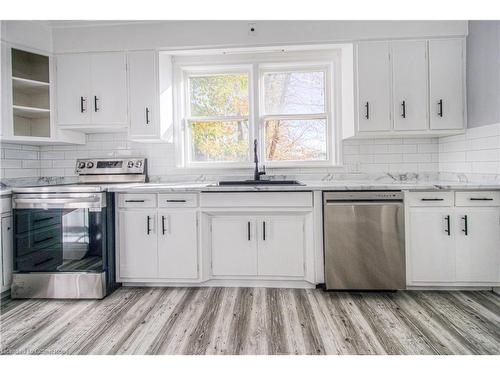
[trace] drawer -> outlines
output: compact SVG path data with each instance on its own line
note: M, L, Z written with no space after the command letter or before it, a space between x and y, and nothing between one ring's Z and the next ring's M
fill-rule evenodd
M218 193L201 193L201 207L212 207L216 208L221 207L262 207L266 208L273 207L312 207L312 192L262 192L258 193L234 192L227 192L223 193L216 192Z
M428 191L426 192L411 192L407 194L406 198L409 206L424 206L428 207L443 206L454 206L454 196L453 192L449 191Z
M198 203L197 194L158 194L158 203L159 207L197 207Z
M149 208L153 208L157 206L157 194L140 194L120 193L118 196L118 207L128 207Z
M481 206L500 206L500 191L463 191L461 192L455 192L455 202L456 206L472 206L476 207Z

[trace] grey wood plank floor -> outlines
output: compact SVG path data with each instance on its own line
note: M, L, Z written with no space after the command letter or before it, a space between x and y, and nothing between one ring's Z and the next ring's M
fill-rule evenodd
M248 288L138 288L122 287L102 301L44 300L13 300L1 305L0 328L0 351L4 354L314 354L500 354L500 296L490 292L463 292L409 291L390 293L325 292L318 290Z

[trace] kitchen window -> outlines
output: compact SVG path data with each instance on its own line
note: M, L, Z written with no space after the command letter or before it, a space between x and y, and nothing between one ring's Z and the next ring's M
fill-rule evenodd
M242 56L206 56L175 59L174 80L176 84L175 96L178 130L176 144L181 167L222 167L245 168L253 165L253 140L257 138L259 146L259 159L269 167L291 167L326 166L338 164L333 112L335 92L333 82L336 54L316 53L294 53L290 55L267 53Z

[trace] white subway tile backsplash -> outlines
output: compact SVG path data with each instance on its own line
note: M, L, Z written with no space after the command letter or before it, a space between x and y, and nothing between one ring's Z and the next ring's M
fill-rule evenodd
M5 159L19 159L23 160L24 159L37 160L39 157L39 152L37 151L28 150L12 149L5 149L4 156L5 154Z

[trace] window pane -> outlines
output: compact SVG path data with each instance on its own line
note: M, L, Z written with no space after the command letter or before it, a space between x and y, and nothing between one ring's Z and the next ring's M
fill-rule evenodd
M249 79L248 74L226 74L205 76L189 77L191 116L247 116L249 112Z
M327 160L327 144L326 139L327 135L327 124L326 119L314 119L312 120L267 120L265 126L266 148L266 159L272 161L287 161Z
M317 71L315 72L295 72L269 73L264 75L265 99L265 108L266 114L304 114L325 113L325 72Z
M214 162L223 162L248 161L249 140L248 121L233 121L229 122L221 121L211 121L209 122L194 122L190 123L191 138L192 142L191 149L191 157L192 161L196 161L205 162L209 161Z

